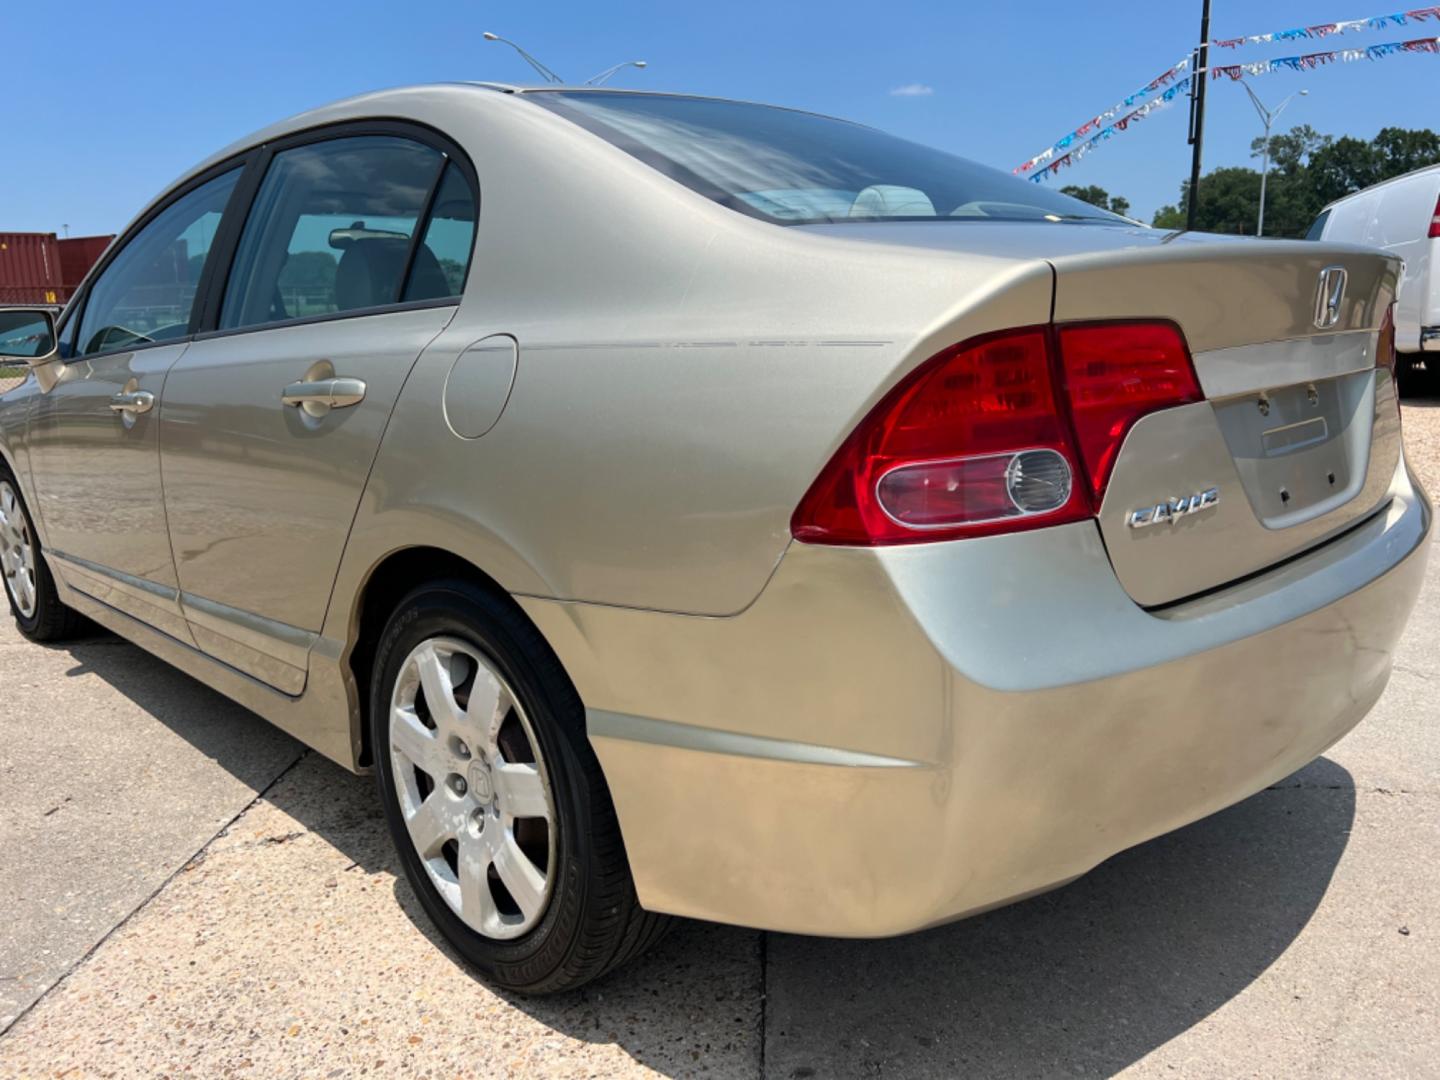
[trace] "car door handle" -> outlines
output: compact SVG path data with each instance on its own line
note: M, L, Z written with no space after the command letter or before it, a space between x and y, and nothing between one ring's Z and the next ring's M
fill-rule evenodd
M366 385L362 379L344 377L334 377L310 381L295 382L286 387L282 393L282 402L286 405L296 407L308 405L332 408L343 408L355 405L365 399Z
M124 413L139 414L148 412L153 408L155 400L154 394L148 391L119 392L111 397L109 405L111 410Z

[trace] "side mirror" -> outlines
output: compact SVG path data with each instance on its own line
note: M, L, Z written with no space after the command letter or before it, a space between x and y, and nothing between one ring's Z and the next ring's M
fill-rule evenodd
M9 363L24 363L33 367L45 364L56 357L57 344L54 315L50 310L42 308L0 308L0 366Z

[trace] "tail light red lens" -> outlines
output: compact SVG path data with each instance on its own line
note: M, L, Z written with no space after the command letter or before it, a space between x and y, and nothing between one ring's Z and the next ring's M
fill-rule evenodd
M1080 452L1097 506L1101 501L1120 446L1133 423L1149 412L1203 399L1185 341L1177 327L1167 322L1068 326L1059 329L1059 348L1069 405Z
M1432 239L1440 238L1440 198L1437 198L1436 206L1433 212L1428 231L1428 237Z
M1048 327L1036 327L973 340L935 356L891 391L847 439L811 487L792 518L792 535L810 543L872 545L913 542L1000 531L1087 517L1091 509L1079 485L1068 484L1063 503L1038 513L1026 512L1008 497L1007 471L1023 452L1050 451L1073 474L1076 460L1056 403Z
M875 546L1009 532L1086 519L1094 513L1124 436L1139 417L1151 411L1202 399L1180 330L1168 323L1109 323L1061 328L1033 327L978 338L940 353L908 376L877 405L838 450L797 507L791 523L793 536L809 543Z

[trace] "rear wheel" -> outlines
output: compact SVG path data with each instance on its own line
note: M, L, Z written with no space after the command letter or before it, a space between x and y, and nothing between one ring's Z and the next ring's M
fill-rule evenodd
M87 626L83 617L60 601L54 580L41 554L41 548L31 519L13 475L5 467L0 467L0 572L4 576L6 594L12 614L22 635L35 642L54 642L76 636Z
M462 580L426 586L410 594L391 616L377 651L371 703L372 742L380 795L406 874L431 919L460 954L498 985L520 992L551 993L582 985L638 954L662 934L666 920L639 908L607 787L585 735L583 707L553 655L533 627L508 602Z

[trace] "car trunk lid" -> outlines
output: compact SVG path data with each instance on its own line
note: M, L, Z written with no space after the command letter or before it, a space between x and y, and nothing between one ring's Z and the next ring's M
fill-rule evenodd
M1118 579L1133 599L1146 606L1164 605L1226 585L1301 553L1349 528L1384 504L1400 455L1399 415L1391 372L1375 366L1380 328L1394 298L1399 264L1389 257L1347 246L1277 242L1194 242L1067 255L1050 260L1056 272L1055 321L1060 324L1101 319L1170 319L1186 334L1205 401L1148 414L1133 425L1123 443L1099 509L1099 525Z

